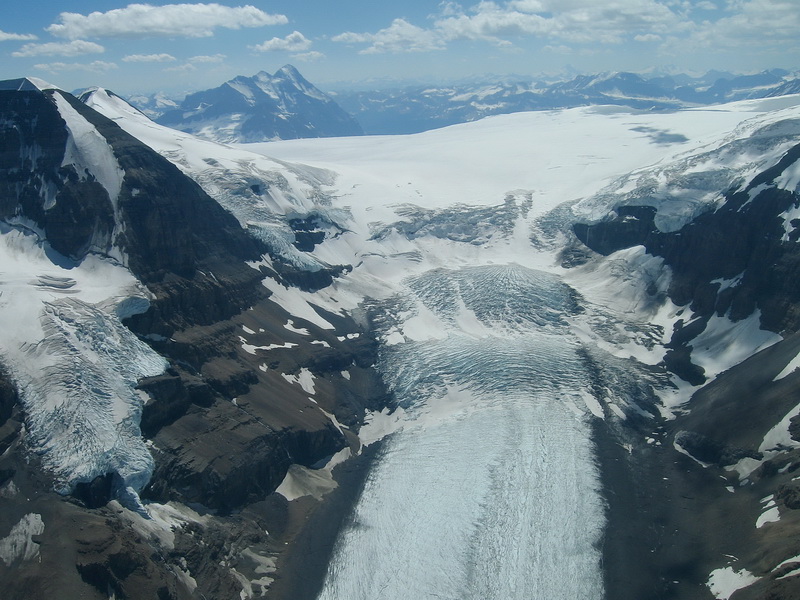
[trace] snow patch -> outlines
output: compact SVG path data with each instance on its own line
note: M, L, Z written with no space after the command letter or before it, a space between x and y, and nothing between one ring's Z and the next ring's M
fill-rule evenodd
M262 282L272 293L270 300L274 302L290 314L303 319L323 329L331 330L335 327L324 319L314 308L315 304L311 302L316 299L316 295L304 292L296 288L287 287L282 285L278 282L271 278L267 278Z
M714 596L718 600L728 600L733 593L740 589L746 588L760 579L744 569L736 571L730 566L712 571L706 584Z
M309 495L318 500L322 499L324 495L339 486L333 478L332 472L334 468L351 457L351 452L349 448L345 448L332 456L326 465L321 469L312 469L294 464L290 466L286 476L275 492L283 496L289 501Z
M780 521L780 514L779 507L772 501L765 509L765 510L758 518L755 525L758 530L768 523L771 523Z
M297 375L287 374L282 374L283 378L290 383L295 384L299 384L304 391L309 394L314 395L315 391L314 375L304 366Z
M693 348L691 356L693 362L703 368L707 377L712 378L734 366L761 350L781 341L781 337L777 334L760 328L760 310L756 310L750 317L737 322L732 322L728 318L715 315L710 318L704 331L690 342Z
M62 166L72 165L81 177L85 176L86 171L92 174L108 193L116 212L117 208L117 200L122 187L122 183L125 175L105 138L98 132L96 128L77 112L61 94L55 93L54 97L59 111L65 121L70 134ZM120 226L120 219L117 213L117 225Z
M20 560L24 561L31 560L39 556L39 544L33 541L33 537L41 535L44 531L45 526L40 514L30 513L24 516L11 530L9 534L0 540L0 557L7 567L16 561Z
M290 331L302 335L309 335L309 332L307 328L298 328L294 326L293 320L288 320L284 327L285 328Z

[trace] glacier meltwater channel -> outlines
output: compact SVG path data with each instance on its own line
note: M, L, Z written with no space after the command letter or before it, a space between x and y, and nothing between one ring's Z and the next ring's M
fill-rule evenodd
M340 535L319 600L435 598L489 600L538 599L595 600L604 596L599 545L603 532L604 514L585 398L591 392L585 357L578 340L570 333L567 319L581 310L579 297L556 276L513 265L474 267L456 270L437 269L407 281L409 294L373 305L371 313L374 325L387 341L378 364L407 418L403 428L386 438L349 524ZM392 344L393 334L424 314L426 335Z

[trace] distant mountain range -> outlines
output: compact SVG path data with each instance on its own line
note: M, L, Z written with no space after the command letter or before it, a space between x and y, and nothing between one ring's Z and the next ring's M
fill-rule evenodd
M334 95L337 103L358 119L367 134L391 134L412 133L475 120L492 115L534 110L545 110L590 105L622 105L645 110L666 110L734 101L744 99L777 96L800 92L799 74L781 70L771 70L754 75L736 76L728 73L712 72L698 78L683 75L647 77L633 73L619 72L594 75L581 75L566 81L538 81L520 78L488 80L440 87L418 86L376 91L339 92Z
M158 123L217 142L253 142L296 138L413 133L480 119L491 115L592 105L620 105L645 110L668 110L748 99L800 93L800 74L777 69L750 75L711 71L698 78L683 74L647 76L626 72L580 75L568 80L536 80L522 77L486 78L444 86L409 86L401 88L363 91L339 91L326 94L310 83L292 65L286 65L273 75L261 72L252 77L239 76L216 88L191 94L182 101L172 100L162 93L132 96L127 101Z

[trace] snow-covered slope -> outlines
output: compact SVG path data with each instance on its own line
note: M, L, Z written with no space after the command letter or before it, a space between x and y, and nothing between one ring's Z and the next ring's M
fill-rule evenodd
M791 142L800 96L741 102L720 107L692 109L663 114L646 113L618 107L590 107L548 112L534 112L503 115L410 136L374 137L308 141L294 140L265 145L242 146L286 161L303 162L337 173L334 189L328 189L335 206L345 207L352 213L354 234L326 243L327 248L344 247L349 236L366 238L399 222L422 225L422 220L461 206L464 213L478 212L477 207L493 207L495 214L508 198L524 213L523 243L533 233L529 229L539 219L563 203L580 201L573 210L577 217L601 218L622 200L645 197L645 184L662 182L645 201L656 206L666 220L674 209L671 203L677 195L676 205L692 207L684 218L669 224L673 228L712 206L732 183L740 182L781 155ZM540 253L531 248L517 259L541 262ZM386 255L387 240L380 239L374 251ZM699 199L689 193L700 187L706 191ZM631 195L620 198L612 192L627 193Z
M138 427L144 399L135 390L139 378L161 374L167 362L134 336L120 321L134 312L143 312L149 306L147 290L122 266L106 258L91 256L76 264L54 252L47 242L32 232L10 231L3 226L0 250L2 289L0 319L4 333L3 359L19 386L28 416L29 440L33 448L57 477L58 491L67 492L78 482L88 482L107 473L117 473L121 479L118 484L138 492L149 480L154 465Z
M223 148L155 125L122 101L99 90L87 101L178 165L248 226L258 229L267 240L282 236L285 256L304 269L326 265L352 265L355 271L338 281L339 292L356 304L363 295L387 295L386 284L433 268L509 262L559 271L555 264L564 232L574 220L599 221L626 205L652 206L659 230L673 233L700 215L716 209L724 200L725 192L746 186L757 174L777 162L797 140L800 97L790 96L656 114L615 107L592 107L496 116L476 122L408 136L297 140ZM285 220L296 217L316 220L326 238L310 252L299 251ZM608 298L609 308L619 313L629 311L629 298ZM797 179L787 172L778 185L793 192ZM643 320L654 317L651 307L636 316ZM626 262L635 272L643 263L640 259Z
M243 226L267 243L275 254L291 265L309 271L318 271L327 266L317 258L300 252L292 244L295 236L288 223L289 219L315 214L334 223L341 219L342 210L335 210L329 197L320 190L323 184L333 184L333 173L316 167L290 164L250 151L216 143L157 124L115 94L103 89L95 89L82 95L83 102L113 120L130 134L146 143L200 184L204 190L235 216Z
M241 222L165 158L74 97L39 82L20 80L0 84L0 127L5 151L0 154L0 321L5 335L0 343L0 533L0 573L6 597L33 599L54 596L172 597L188 600L198 588L208 597L249 597L273 581L262 572L297 534L293 531L266 532L261 509L244 518L239 511L270 496L295 462L298 469L314 466L358 439L348 428L359 425L364 406L383 396L381 382L368 367L374 362L372 345L352 319L319 314L306 304L308 320L297 316L297 306L282 301L296 291L278 282L272 263L290 259L266 257L267 217L277 222L291 212L295 193L300 206L315 206L314 193L297 193L282 172L265 174L253 163L283 166L233 149L229 156L186 152L187 164L214 166L214 155L241 171L252 198L264 197L267 184L275 187L269 206L238 205ZM319 262L309 257L295 272L310 288L325 282ZM231 182L219 171L207 180L223 200ZM202 550L206 543L228 546L225 560ZM276 290L274 302L262 283L265 277ZM209 507L202 518L185 505ZM298 228L312 241L317 233L300 224ZM284 221L285 238L294 239L292 227ZM300 188L300 174L290 178Z

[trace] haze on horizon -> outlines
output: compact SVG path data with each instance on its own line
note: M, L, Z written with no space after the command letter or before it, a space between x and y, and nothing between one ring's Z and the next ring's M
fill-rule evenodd
M46 0L22 11L7 6L0 27L0 79L35 76L68 90L99 84L124 94L161 91L177 93L213 87L237 75L251 75L262 70L272 72L288 62L296 65L310 81L324 86L408 80L437 82L486 74L531 76L546 73L589 73L613 71L702 73L713 69L740 73L755 72L771 68L797 69L800 56L800 4L794 0L506 0L471 2L408 0L400 4L376 3L365 0L341 0L333 5L327 0L274 0L246 5L238 3L169 3L131 4L94 0L82 2Z

